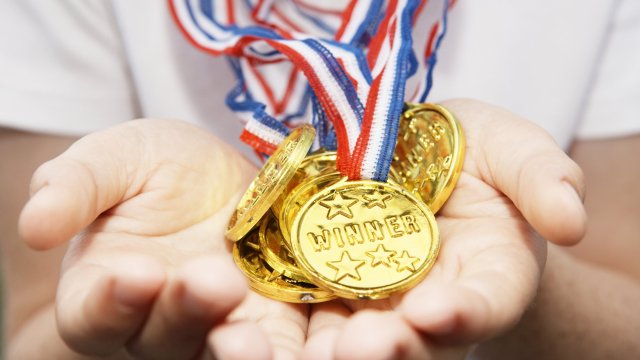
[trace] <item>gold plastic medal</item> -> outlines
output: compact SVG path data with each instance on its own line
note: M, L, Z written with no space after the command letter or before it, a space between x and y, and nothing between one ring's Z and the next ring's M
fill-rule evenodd
M226 237L233 241L237 241L247 234L259 221L286 187L310 149L315 135L315 131L312 126L304 125L295 130L281 143L262 168L241 199L229 222L227 230Z
M325 174L337 172L336 163L336 151L327 151L323 148L314 152L305 158L301 164L299 169L300 175L300 179L302 180Z
M302 271L298 268L293 257L285 244L275 217L269 213L262 219L259 231L259 239L260 247L264 260L272 269L293 280L308 283L309 281Z
M423 202L398 185L363 180L340 182L322 190L306 202L297 214L293 223L291 235L291 245L298 264L312 282L337 294L342 297L356 299L372 299L388 297L395 292L406 290L422 280L436 259L439 248L439 235L433 214Z
M450 112L440 105L430 104L407 104L408 109L404 112L400 120L396 146L390 172L390 178L422 199L435 214L441 208L451 194L461 173L464 159L465 147L464 135L458 122Z
M347 181L339 172L332 172L330 173L314 177L308 179L297 187L286 197L279 216L279 222L280 228L285 244L289 247L291 228L294 219L302 206L314 195L323 189L340 181Z
M260 257L260 249L257 231L253 231L244 238L234 243L233 250L233 255L234 261L247 278L250 286L257 293L275 300L296 303L314 303L332 300L337 296L312 284L294 281L271 269L267 265Z
M336 166L336 153L332 151L331 152L321 149L306 157L302 162L284 191L281 196L276 199L272 205L272 210L276 217L280 219L280 213L286 199L296 187L308 179L327 174L338 173Z

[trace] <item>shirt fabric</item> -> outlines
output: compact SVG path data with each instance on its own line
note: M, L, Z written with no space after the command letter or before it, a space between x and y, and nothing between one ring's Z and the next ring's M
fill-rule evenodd
M33 131L62 134L81 135L134 118L145 117L177 118L201 125L247 153L251 150L238 140L243 125L224 104L225 95L235 82L224 58L216 58L193 47L180 32L170 15L166 0L54 0L9 0L0 2L0 125ZM558 0L553 2L486 0L457 2L449 17L449 30L439 53L430 102L459 97L475 98L502 106L537 123L549 131L562 146L567 147L574 138L598 138L640 133L640 34L640 3L636 0Z

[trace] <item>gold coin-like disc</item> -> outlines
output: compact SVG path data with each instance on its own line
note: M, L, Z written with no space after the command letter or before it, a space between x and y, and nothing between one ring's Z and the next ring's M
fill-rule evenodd
M313 127L308 125L304 125L292 131L266 162L241 199L229 222L225 236L233 241L237 241L247 234L258 222L271 206L275 200L284 190L311 147L315 134Z
M389 177L422 199L435 214L442 207L451 194L461 173L464 159L465 145L463 132L458 122L450 112L440 105L430 104L407 104L408 108L403 114L400 120L396 146Z
M298 264L312 282L333 292L342 297L357 299L372 299L388 297L394 292L406 290L422 280L436 259L440 242L435 217L422 201L397 185L366 180L340 182L322 190L306 202L295 217L291 234L291 245Z
M286 245L290 244L291 225L293 224L293 220L300 209L310 198L324 188L346 179L338 172L332 172L320 176L314 177L308 179L290 192L286 198L278 217L281 232Z
M273 215L269 213L261 221L259 232L259 237L260 247L264 260L272 269L293 280L303 282L310 282L301 270L297 266L293 257L285 244L277 221Z
M320 150L321 151L316 151L305 158L301 164L299 170L301 180L333 172L337 172L336 163L336 152L332 151Z
M327 174L338 172L336 166L336 152L335 152L322 149L307 156L302 162L284 191L274 202L271 208L278 219L286 198L296 187L308 179Z
M264 296L280 301L296 303L314 303L332 300L337 297L335 295L314 285L309 283L299 282L289 279L270 268L266 264L260 257L260 249L257 230L250 233L244 238L234 243L233 250L233 257L236 264L248 279L249 285L255 292Z

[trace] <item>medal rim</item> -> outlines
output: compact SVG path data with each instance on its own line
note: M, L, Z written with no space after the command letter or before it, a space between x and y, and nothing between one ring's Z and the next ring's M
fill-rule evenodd
M465 157L466 149L466 141L462 127L460 123L451 111L442 105L430 103L412 103L408 102L404 104L409 108L401 115L408 119L417 115L422 112L434 111L443 117L447 122L452 130L453 145L452 160L453 165L449 172L449 176L445 179L444 184L438 193L434 197L426 196L422 193L422 189L413 189L413 193L423 200L431 210L435 214L442 208L453 192L461 175ZM400 177L391 164L390 173L395 175L396 179ZM399 133L398 140L401 138Z
M337 153L334 151L327 151L321 148L307 155L301 162L288 185L296 179L296 174L301 171L315 161L333 161L335 165ZM282 194L286 197L281 201L282 196L277 198L274 201L271 208L276 218L280 221L281 217L280 214L285 209L286 200L290 195ZM289 189L287 185L284 190L290 190L292 195L295 189L304 184L308 177L303 177L293 188ZM339 173L335 166L333 170L325 173L321 173L315 176L322 176L334 173Z
M255 178L250 184L238 203L229 221L225 237L235 242L239 240L255 227L277 198L282 193L304 159L312 145L315 135L315 129L311 126L306 124L293 130L289 136L283 141L269 158ZM276 179L270 179L265 189L251 205L246 209L243 212L241 208L252 196L255 189L258 185L261 178L262 172L270 166L278 162L282 157L285 161L284 166L277 172ZM283 151L287 144L295 141L295 148L291 151L290 156L284 156Z
M271 225L270 222L274 222L277 227L279 232L281 232L279 224L277 224L277 220L271 212L268 212L261 221L261 223L258 231L259 241L261 252L264 257L264 261L272 268L276 271L293 280L301 282L310 283L309 279L305 275L295 264L292 264L283 259L269 247L269 241L267 238L268 227ZM286 245L282 242L282 246L288 251L289 251ZM280 234L281 240L279 241L284 242L284 238Z
M285 276L280 274L273 280L269 281L252 271L250 266L246 262L245 258L240 253L239 246L249 246L243 243L258 235L256 229L241 240L233 243L232 256L236 265L248 280L249 287L256 293L274 300L292 303L316 303L329 301L335 299L336 295L312 283L304 282L306 284L315 286L315 288L304 287L296 284L301 282L293 280L287 281ZM268 271L267 263L260 257L260 250L252 249L260 262L261 267L264 271ZM302 300L308 295L313 298L309 300ZM259 243L259 239L255 240ZM278 283L273 282L279 280Z
M347 177L342 176L338 171L320 175L307 181L301 183L293 189L290 195L289 194L283 203L281 211L278 216L278 220L284 241L288 244L290 249L293 250L290 246L291 242L291 229L293 229L293 221L290 221L290 217L289 215L290 209L296 198L300 196L299 194L303 192L310 187L316 186L325 180L336 180L328 186L332 186L338 183L347 181ZM314 194L305 201L305 204L315 195ZM304 205L304 204L297 210L300 211Z

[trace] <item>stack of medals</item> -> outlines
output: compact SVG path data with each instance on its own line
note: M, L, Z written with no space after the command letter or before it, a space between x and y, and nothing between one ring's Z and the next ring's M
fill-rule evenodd
M447 14L453 0L443 0L441 4L428 5L426 0L379 1L375 0L326 1L311 4L303 1L278 1L170 0L172 14L191 42L212 55L227 55L238 80L225 99L228 107L246 122L240 138L259 152L271 156L240 202L230 222L227 237L234 242L234 260L248 277L254 290L268 297L291 302L317 302L339 297L358 299L384 298L395 292L406 290L423 279L436 259L440 242L434 214L450 195L462 166L464 144L459 126L447 110L435 105L403 105L403 98L423 104L431 88L437 50L446 32ZM413 42L413 29L427 6L441 15L423 17L424 23L416 27L424 46ZM406 88L407 80L415 75L420 77L413 90ZM308 154L312 147L336 149L335 153L321 150Z
M234 242L233 255L235 262L247 277L251 288L258 293L277 300L298 303L310 303L326 301L339 297L354 299L374 299L385 298L396 292L405 291L423 280L436 259L440 244L439 234L434 216L451 194L461 171L464 155L464 138L460 126L453 116L441 106L428 104L407 104L401 118L388 182L365 180L349 181L336 169L336 153L322 149L308 154L315 135L314 129L307 125L295 129L270 157L241 200L229 223L227 237Z

